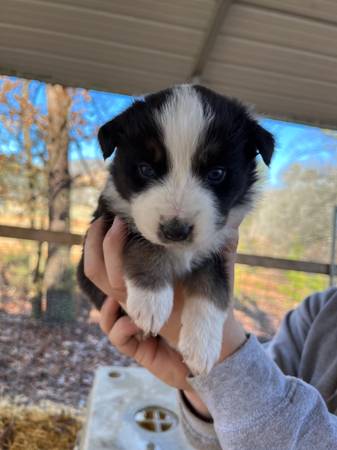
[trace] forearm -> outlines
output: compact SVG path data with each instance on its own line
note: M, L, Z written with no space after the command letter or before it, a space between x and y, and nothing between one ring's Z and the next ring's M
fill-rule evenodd
M337 418L329 413L318 391L296 378L284 376L278 368L266 354L253 335L247 342L234 354L215 367L208 376L191 377L189 381L195 391L202 399L214 420L214 425L221 447L230 450L250 450L255 447L261 450L282 450L287 449L306 450L310 448L328 449L336 448L337 442Z

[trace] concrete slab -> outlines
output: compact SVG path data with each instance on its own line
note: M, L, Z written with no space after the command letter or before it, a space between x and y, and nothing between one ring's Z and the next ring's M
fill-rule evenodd
M143 368L129 368L110 366L97 369L87 409L87 420L81 439L80 450L193 450L184 437L179 421L176 390L159 381Z

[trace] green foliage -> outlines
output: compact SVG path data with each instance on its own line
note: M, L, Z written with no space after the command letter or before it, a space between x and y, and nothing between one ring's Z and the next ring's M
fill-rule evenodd
M285 271L285 276L288 282L279 288L282 294L288 297L291 296L295 302L300 302L307 296L314 292L321 291L327 288L328 279L327 276L316 274L310 274L301 272L291 271Z
M323 290L328 287L328 277L324 275L306 273L295 271L289 271L237 265L235 275L235 294L237 298L247 297L259 303L265 301L268 305L275 304L285 312L294 307L307 296L315 292Z
M294 163L283 175L283 185L265 192L255 208L241 228L240 233L241 244L240 250L255 254L327 262L329 258L331 235L332 230L331 225L333 209L337 202L337 166L324 166L313 169Z

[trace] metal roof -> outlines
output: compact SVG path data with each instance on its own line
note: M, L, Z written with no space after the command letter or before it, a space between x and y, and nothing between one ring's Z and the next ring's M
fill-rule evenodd
M0 19L0 73L15 75L68 85L129 94L140 94L157 90L178 83L195 80L218 91L255 105L258 112L269 116L333 127L337 128L337 1L331 0L165 0L1 0Z

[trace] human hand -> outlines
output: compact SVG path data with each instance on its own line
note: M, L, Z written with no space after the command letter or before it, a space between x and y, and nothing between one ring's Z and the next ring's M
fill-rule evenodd
M191 389L186 381L189 370L183 362L180 354L172 348L176 342L179 333L182 302L182 289L177 287L175 295L174 308L168 324L163 329L161 335L166 338L148 336L145 340L139 340L138 335L141 330L134 324L128 316L120 316L120 307L125 307L127 296L123 275L122 255L125 239L125 226L121 220L116 218L113 225L104 236L104 225L101 218L93 222L88 231L84 248L84 271L86 276L101 290L106 293L107 297L101 309L100 326L111 342L120 352L134 359L141 365L167 384L182 390Z
M114 346L121 352L131 357L157 377L167 384L184 391L186 396L196 409L202 414L207 414L207 409L196 394L192 390L185 378L190 372L184 363L181 356L174 348L177 344L181 323L180 318L184 300L183 289L179 284L175 287L174 306L171 316L160 332L160 337L148 337L144 340L138 340L137 335L140 331L127 315L120 317L120 305L125 306L127 295L123 277L122 253L125 240L125 227L122 221L116 217L113 225L104 237L103 221L99 219L92 224L87 234L84 251L84 270L87 277L108 296L101 310L100 326L107 335ZM245 335L241 326L235 321L232 308L225 323L223 343L220 361L235 351L245 341ZM237 228L239 224L233 221L233 233L224 250L231 280L231 286L233 285L234 265L238 236Z

